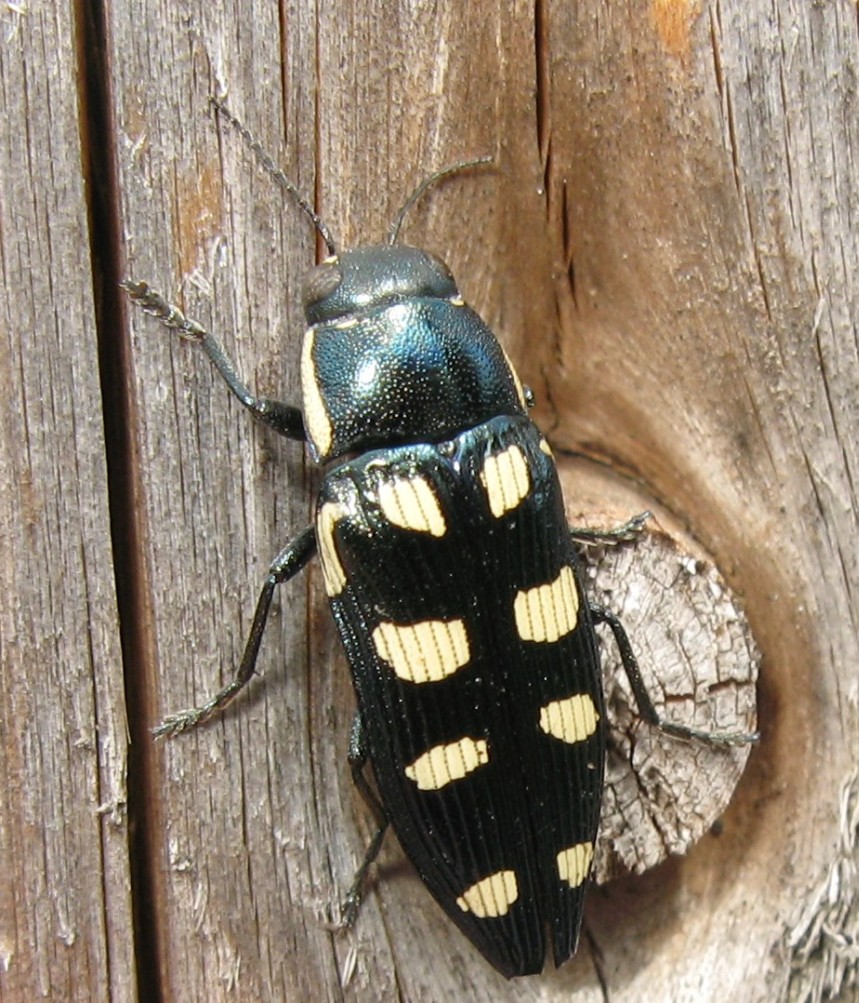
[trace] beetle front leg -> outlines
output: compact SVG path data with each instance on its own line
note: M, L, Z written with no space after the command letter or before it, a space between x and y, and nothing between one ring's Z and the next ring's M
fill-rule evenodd
M267 425L285 437L302 441L307 440L301 410L276 399L259 397L252 393L239 376L234 365L216 338L204 327L186 315L145 282L136 282L129 280L120 284L129 294L133 302L182 337L199 343L231 391L256 419Z
M173 736L197 726L223 710L247 684L253 676L261 642L275 588L295 576L308 562L316 552L316 531L312 526L307 528L286 546L272 563L265 583L260 593L253 621L242 659L233 679L202 706L184 710L168 716L152 730L155 737Z
M616 615L610 611L597 605L591 604L590 609L595 624L604 623L611 629L620 653L623 666L630 684L641 718L650 725L666 733L682 739L693 739L710 744L731 745L754 743L759 740L759 733L725 732L710 732L664 720L657 711L648 693L626 632Z
M368 757L368 753L362 718L359 711L354 716L350 734L349 752L348 757L353 780L361 795L373 815L377 825L377 830L370 842L363 861L358 869L348 892L341 906L341 926L346 929L351 928L356 920L361 904L367 874L370 867L380 852L389 821L382 805L375 792L366 779L364 772Z

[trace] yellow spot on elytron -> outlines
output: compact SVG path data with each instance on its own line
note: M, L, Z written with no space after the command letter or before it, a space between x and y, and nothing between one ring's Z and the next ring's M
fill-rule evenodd
M445 534L447 526L437 498L429 482L424 477L395 477L380 484L378 495L380 508L385 516L392 524L412 531L429 533L438 538Z
M415 782L420 790L438 790L450 783L463 778L489 761L488 744L486 740L466 737L454 742L433 747L419 757L404 770L407 777Z
M459 619L449 621L431 620L409 625L400 625L390 622L382 622L372 633L372 639L380 658L391 665L396 675L402 680L420 683L439 681L451 675L470 661L470 648L464 621Z
M465 302L463 298L459 293L449 297L449 301L453 306L461 307L465 305Z
M540 728L547 734L567 743L571 744L583 741L595 733L599 716L592 698L587 694L578 694L549 703L540 710Z
M464 912L470 912L481 918L497 917L505 915L518 898L519 890L515 872L511 870L502 870L484 878L468 888L455 902Z
M329 597L337 596L346 585L347 579L339 557L333 535L334 526L345 514L340 504L336 502L326 502L321 508L317 516L317 538L326 592Z
M523 410L527 413L528 407L523 386L519 377L511 362L509 357L503 347L504 346L500 346L513 380L519 401Z
M551 458L553 458L553 452L550 445L545 439L541 438L539 445L539 449L545 454Z
M313 354L315 331L312 327L305 332L301 360L301 377L304 420L308 436L315 448L320 460L326 458L332 444L332 425L318 383Z
M517 630L521 640L552 643L572 631L577 624L578 598L573 571L570 566L564 566L556 580L546 584L517 592L514 602L514 611Z
M556 855L556 863L560 879L573 888L580 886L589 874L593 857L594 848L592 842L584 842L568 847Z
M530 489L530 478L526 458L521 448L514 444L501 452L487 456L479 477L487 495L492 515L497 518L514 509L526 498Z

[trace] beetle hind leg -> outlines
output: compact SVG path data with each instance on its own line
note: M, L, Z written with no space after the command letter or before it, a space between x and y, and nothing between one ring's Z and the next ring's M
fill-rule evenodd
M603 607L591 603L590 610L595 624L604 623L610 628L620 653L623 666L630 684L641 718L653 727L681 739L694 740L713 745L737 745L753 743L759 741L759 733L727 732L711 732L664 720L657 711L647 690L626 632L616 615Z
M386 813L378 797L366 778L364 771L368 757L368 752L361 713L356 711L351 728L348 758L353 780L359 792L373 815L377 828L369 844L363 860L341 905L340 912L340 927L347 930L353 926L358 915L363 897L368 871L380 853L389 823Z

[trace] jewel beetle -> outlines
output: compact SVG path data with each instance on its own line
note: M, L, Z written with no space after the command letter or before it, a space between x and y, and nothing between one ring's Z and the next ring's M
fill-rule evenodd
M589 602L583 589L575 543L578 533L568 527L552 450L528 414L531 398L492 331L464 301L446 264L426 251L395 242L405 213L430 185L448 174L486 161L463 162L426 178L400 210L387 242L338 252L325 224L222 103L215 108L241 132L279 182L295 197L328 246L329 257L310 271L302 291L307 328L300 357L303 409L251 393L213 335L141 281L124 283L134 302L183 336L198 341L230 389L254 417L288 438L305 441L315 462L326 465L313 524L297 534L271 563L236 677L205 705L167 717L155 734L177 734L217 714L252 677L274 590L319 556L330 607L350 666L357 702L348 755L352 776L376 822L377 830L342 907L346 925L355 920L366 875L390 826L439 906L492 965L507 978L541 972L548 946L557 966L575 954L599 818L605 759L605 718L596 623L606 623L616 640L643 721L680 737L727 743L753 741L756 735L705 732L661 720L648 696L626 633L614 614Z

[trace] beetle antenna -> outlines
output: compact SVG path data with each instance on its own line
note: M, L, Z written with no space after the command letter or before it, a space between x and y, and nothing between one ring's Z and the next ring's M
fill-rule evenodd
M293 197L298 206L311 221L322 238L330 255L336 254L336 244L327 225L314 210L309 202L301 193L296 186L278 167L259 141L227 107L223 102L211 95L209 102L217 113L224 117L239 134L257 158L260 163L273 180Z
M396 241L404 220L405 216L415 203L421 198L428 188L446 176L479 166L493 163L493 156L486 156L458 162L433 173L423 180L407 199L398 212L390 228L388 238L388 244L393 245Z

